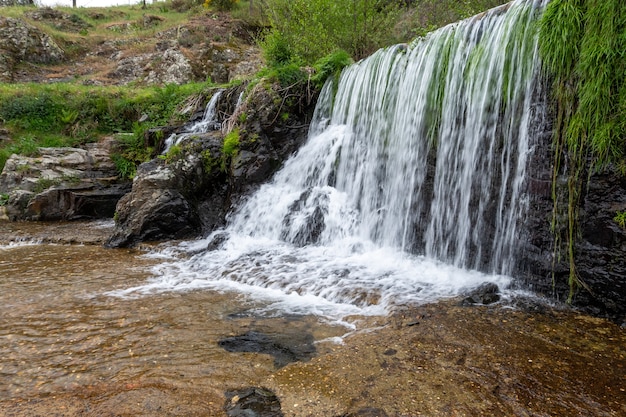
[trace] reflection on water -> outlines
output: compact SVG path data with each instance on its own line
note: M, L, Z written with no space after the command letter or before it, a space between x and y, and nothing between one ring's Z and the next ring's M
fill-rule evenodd
M157 261L142 257L140 252L125 250L106 250L97 246L55 245L30 245L26 246L0 246L0 400L27 398L82 389L91 389L135 381L179 387L214 387L222 391L234 385L253 385L275 370L272 356L227 352L218 346L218 340L251 331L282 335L293 344L304 343L312 337L317 340L344 334L346 329L323 324L313 317L264 318L245 313L255 306L233 294L204 291L159 294L130 299L106 296L104 293L140 284L148 278L148 268Z

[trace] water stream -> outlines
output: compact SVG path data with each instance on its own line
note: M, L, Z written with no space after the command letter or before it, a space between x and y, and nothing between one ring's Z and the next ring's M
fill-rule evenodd
M510 274L525 207L524 180L527 158L532 149L533 95L537 64L535 24L544 0L516 0L510 5L442 29L412 43L385 49L343 71L337 86L328 85L322 93L307 143L281 170L230 217L228 227L202 239L152 248L149 254L128 250L106 250L94 244L104 240L96 226L46 225L35 240L21 237L21 230L34 225L2 225L1 233L11 236L11 244L0 239L0 415L134 415L224 416L225 391L250 386L267 386L279 394L285 416L365 415L377 407L391 415L589 415L618 416L626 412L624 330L598 319L546 312L548 308L530 303L534 315L506 308L465 308L452 303L423 306L427 302L452 297L489 280L504 290L512 281ZM263 334L284 357L224 348L224 341L241 335ZM69 231L93 245L66 245L59 236ZM286 366L285 352L305 352L304 362ZM337 342L354 329L362 330L343 347ZM387 316L390 311L410 304L422 306Z
M223 338L253 331L274 337L296 352L300 349L324 352L324 343L312 343L343 335L351 329L325 323L314 317L269 317L255 312L261 305L236 294L201 291L184 293L164 293L147 297L123 299L103 295L108 292L145 282L149 274L149 267L160 261L141 252L128 250L109 250L93 245L38 244L30 241L0 246L0 415L4 415L3 401L37 397L45 398L57 393L70 392L97 396L98 392L116 392L137 388L137 383L185 392L196 390L222 390L241 384L256 384L276 369L276 361L269 355L258 355L251 361L242 359L246 354L233 354L220 347L218 342Z
M221 129L221 125L218 120L217 110L217 104L224 90L221 89L215 92L207 104L202 117L199 121L192 123L185 128L184 132L172 134L166 139L163 154L166 154L173 145L178 145L185 140L193 136L198 134Z
M383 314L396 306L454 296L487 280L507 288L526 204L523 191L526 163L531 147L533 96L538 68L536 23L545 1L519 0L481 15L443 28L409 45L398 45L382 50L343 71L337 85L327 84L320 97L307 142L273 179L241 205L229 220L229 226L203 240L181 244L177 250L191 255L189 260L160 264L149 283L113 293L119 297L144 293L203 288L235 290L272 303L270 308L293 313L309 313L340 317L350 314ZM218 250L204 250L210 244Z

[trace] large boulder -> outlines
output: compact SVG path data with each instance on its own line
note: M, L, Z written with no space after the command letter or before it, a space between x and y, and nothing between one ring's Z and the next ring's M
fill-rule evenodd
M13 75L16 65L23 61L38 64L50 64L57 63L65 59L64 51L57 45L51 37L35 27L20 19L0 16L0 81L9 82L13 81Z
M197 235L201 230L214 228L222 224L225 214L226 195L220 185L226 182L220 172L219 165L211 162L219 159L222 145L220 136L214 133L208 133L195 136L192 142L185 145L181 154L174 157L161 157L140 165L133 181L132 190L119 201L116 211L116 228L106 243L106 247L118 247L131 246L140 242L182 238ZM213 210L198 210L201 200L211 201Z
M88 145L84 148L39 148L37 156L12 155L6 163L0 177L0 194L7 196L2 215L10 220L72 220L82 218L112 218L117 202L129 189L128 182L119 180L117 171L109 153L116 142L110 138L100 143Z

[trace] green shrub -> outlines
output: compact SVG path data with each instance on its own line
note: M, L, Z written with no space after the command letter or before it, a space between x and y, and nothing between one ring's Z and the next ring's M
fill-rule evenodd
M396 2L368 0L267 0L266 5L266 12L272 29L261 45L270 66L274 60L281 64L295 60L300 61L305 65L310 65L322 57L338 49L346 50L354 59L359 59L386 45L396 41L390 29L394 27L396 20L399 15L399 8Z
M259 42L259 46L261 47L264 57L268 66L272 67L281 66L288 64L295 58L287 39L279 30L272 30L265 33L265 34Z
M32 131L44 131L57 130L60 124L60 121L57 116L61 111L60 97L54 97L46 91L42 91L35 95L21 94L15 95L11 100L2 100L0 103L0 119L7 123L20 129Z
M222 11L228 11L232 10L235 6L237 4L238 0L205 0L204 5L207 8L216 9Z
M313 83L319 88L321 88L327 79L332 76L338 77L339 74L343 68L353 63L352 59L348 53L342 50L339 50L324 57L317 61L314 66L315 70L315 74L312 78Z
M120 154L112 154L112 158L117 170L119 172L121 179L132 179L136 174L137 165L134 162L127 159Z

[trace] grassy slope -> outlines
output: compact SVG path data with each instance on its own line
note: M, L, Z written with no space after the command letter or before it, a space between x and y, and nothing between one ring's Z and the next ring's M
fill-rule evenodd
M50 66L21 63L15 84L0 84L0 128L11 139L0 141L0 170L11 153L34 154L39 146L74 146L97 140L102 136L117 132L140 131L151 126L167 123L172 116L178 103L207 87L206 83L183 86L151 87L106 85L115 81L103 76L113 65L108 55L92 53L104 44L111 41L129 57L153 49L158 39L155 34L190 25L211 25L215 37L229 37L228 31L223 32L224 20L242 19L252 26L261 26L263 21L262 12L257 8L250 9L247 2L241 1L230 14L218 13L181 0L151 4L144 10L138 5L101 8L57 8L71 17L60 24L58 20L34 20L30 14L36 9L23 7L0 7L0 15L22 19L50 35L66 52L67 62ZM505 0L476 0L461 2L457 0L414 0L397 24L393 32L398 42L406 41L427 31L503 3ZM150 118L150 123L139 127L135 122L145 112ZM95 80L106 86L86 86L85 80ZM146 24L146 17L154 17L154 24ZM194 38L194 42L204 42L208 39Z

